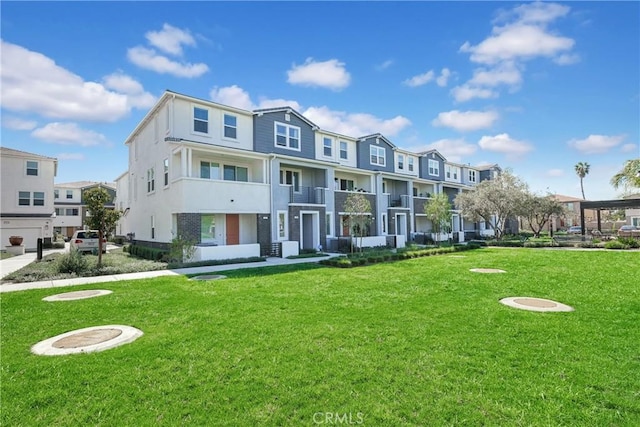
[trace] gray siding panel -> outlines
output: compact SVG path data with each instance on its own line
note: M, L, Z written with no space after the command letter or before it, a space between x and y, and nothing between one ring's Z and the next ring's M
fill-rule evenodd
M359 141L357 145L357 168L362 169L376 171L394 172L394 153L392 147L387 144L383 139L379 139L379 144L376 144L376 139L374 136L363 141ZM371 145L383 147L385 150L385 166L372 165L370 161L370 147Z
M419 162L419 172L420 178L422 178L437 181L444 181L444 160L436 154L434 158L430 153L428 156L424 156L420 157ZM439 176L434 176L429 174L428 163L429 159L433 160L437 160L439 164Z
M280 112L267 112L260 116L254 116L254 151L264 153L273 153L309 159L315 159L315 138L313 128L294 114L290 114L290 121L285 121L285 111ZM279 122L288 125L296 126L300 128L300 151L283 148L275 145L275 122Z

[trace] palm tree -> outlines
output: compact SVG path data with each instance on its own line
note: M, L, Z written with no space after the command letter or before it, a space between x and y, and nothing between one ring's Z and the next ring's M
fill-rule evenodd
M584 177L589 174L590 166L587 162L580 162L575 165L575 171L578 176L579 176L580 180L581 190L582 194L582 198L586 200L584 192L583 181Z
M639 159L629 160L626 161L623 169L613 176L610 182L612 186L616 189L622 187L626 189L630 187L632 188L635 187L640 188L640 157Z

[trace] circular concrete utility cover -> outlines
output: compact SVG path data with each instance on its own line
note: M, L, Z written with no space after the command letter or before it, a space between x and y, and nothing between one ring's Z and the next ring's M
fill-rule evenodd
M224 279L228 277L224 275L199 275L201 276L196 276L191 278L190 280L198 280L202 281L215 280Z
M541 312L566 312L575 311L572 307L555 301L546 299L529 297L508 297L500 300L501 303L508 306L525 310Z
M107 325L105 326L98 326L81 329L64 333L37 343L31 348L31 352L38 355L62 355L82 353L97 352L109 349L132 342L144 334L142 331L133 327L121 325Z
M490 274L502 273L506 273L506 271L498 269L488 268L473 268L475 269L470 269L471 272L481 273Z
M43 298L44 301L67 301L84 299L96 297L110 294L113 292L109 290L85 290L81 291L77 291L64 293L53 295Z

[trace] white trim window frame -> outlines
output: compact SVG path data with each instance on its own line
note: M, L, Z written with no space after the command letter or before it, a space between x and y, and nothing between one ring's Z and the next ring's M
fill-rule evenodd
M340 141L340 155L339 155L341 160L348 160L348 145L346 141Z
M434 176L439 176L439 164L438 160L428 159L428 171L429 175Z
M477 172L474 170L469 170L468 173L469 182L472 183L476 183L477 181Z
M387 213L382 213L381 216L381 234L383 235L387 235L388 232L387 227Z
M409 172L413 172L414 170L414 158L409 156L408 157L407 162L408 166L408 170Z
M39 174L39 162L34 160L26 160L25 165L25 172L26 176L38 176Z
M326 212L326 218L325 216L326 225L325 223L326 230L325 230L327 238L328 237L334 237L334 221L333 212Z
M210 114L209 109L203 106L193 105L192 112L192 133L200 135L209 135L209 128L210 122L209 118Z
M278 241L288 241L288 211L284 210L279 210L276 212L277 218L277 235Z
M371 165L375 165L384 167L386 164L386 150L382 147L371 145L370 148L370 161Z
M275 147L296 151L301 151L301 130L299 127L279 122L274 122L274 143Z
M284 185L293 186L294 192L299 193L301 192L300 185L301 187L302 172L301 170L282 168L280 171L280 185Z
M18 191L18 206L31 206L31 192L27 191Z
M151 193L155 192L155 172L153 167L147 170L147 194L151 194Z
M404 170L404 155L402 154L398 154L398 169L400 170Z
M237 116L227 113L223 113L223 138L232 140L237 141Z
M45 204L45 192L41 192L35 191L33 193L33 206L44 206Z
M164 186L165 188L169 186L169 159L167 158L166 157L163 161L163 172Z
M73 199L73 190L66 190L66 199Z
M222 169L219 162L210 161L206 160L200 160L200 172L199 177L202 179L210 179L217 180L221 179L221 175Z
M333 139L332 139L328 137L323 137L323 153L324 157L329 157L329 158L333 157Z

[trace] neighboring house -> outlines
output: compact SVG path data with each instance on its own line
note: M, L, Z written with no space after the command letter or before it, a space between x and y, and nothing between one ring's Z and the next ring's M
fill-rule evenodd
M53 236L54 204L54 181L57 171L57 159L25 152L5 147L0 147L0 174L2 184L0 218L2 222L0 228L0 238L3 247L9 244L9 237L14 235L23 236L23 244L26 250L35 250L37 246L37 239L42 238L44 244L50 244Z
M565 231L572 226L580 226L581 222L580 213L580 205L584 200L580 198L557 194L553 194L552 197L562 205L564 209L564 216L560 217L553 217L551 223L554 232L557 231ZM587 229L597 228L594 226L596 219L596 211L589 209L584 211L585 213L585 222L587 225Z
M103 183L88 181L78 181L80 182L60 183L54 185L54 206L55 210L54 231L62 236L70 238L76 230L85 228L86 219L88 215L83 196L85 191L95 188L100 187L104 188L111 196L111 202L106 205L109 208L114 208L114 200L116 193L115 183Z
M449 162L438 152L414 153L399 148L380 133L360 137L348 136L322 129L290 107L273 108L248 111L167 91L137 126L125 142L129 149L128 170L116 178L116 207L123 212L116 231L139 244L167 249L173 238L180 236L197 243L195 259L213 259L296 253L299 249L337 248L339 238L351 235L345 203L350 194L359 193L371 203L371 222L365 233L365 245L374 246L390 243L401 246L418 232L428 232L431 228L424 215L423 205L434 194L445 192L452 201L459 192L471 190L481 179L481 169ZM457 211L451 230L475 232L473 222L465 221Z

